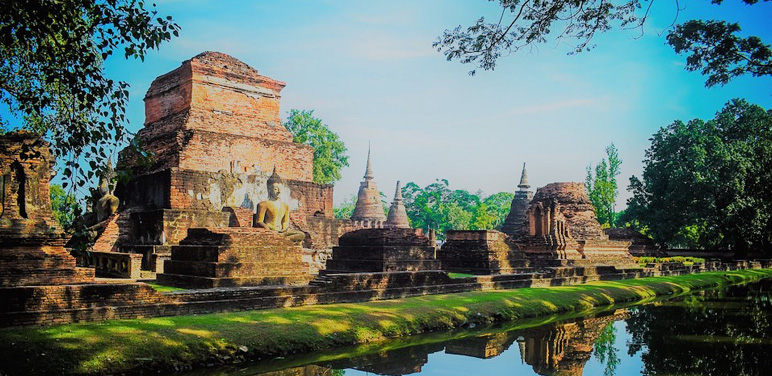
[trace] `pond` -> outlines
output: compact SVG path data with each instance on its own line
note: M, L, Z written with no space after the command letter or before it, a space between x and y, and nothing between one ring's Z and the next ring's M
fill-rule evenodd
M274 360L237 367L233 366L196 372L188 375L334 376L381 375L603 375L772 375L772 279L761 282L719 290L702 291L688 296L631 307L615 309L582 317L546 323L551 318L511 323L494 327L472 328L443 333L436 333L322 353Z

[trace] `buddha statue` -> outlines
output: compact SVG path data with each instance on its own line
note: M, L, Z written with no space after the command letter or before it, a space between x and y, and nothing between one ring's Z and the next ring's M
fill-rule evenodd
M109 185L111 180L115 179L115 173L112 167L112 163L108 160L107 168L104 174L100 178L100 182L97 190L99 195L99 197L94 206L94 211L97 216L97 223L104 221L117 211L120 201L117 196L113 195Z
M269 200L260 202L257 206L257 214L255 226L275 231L283 235L298 245L305 237L305 233L290 228L289 205L281 200L281 193L283 182L275 168L267 183Z

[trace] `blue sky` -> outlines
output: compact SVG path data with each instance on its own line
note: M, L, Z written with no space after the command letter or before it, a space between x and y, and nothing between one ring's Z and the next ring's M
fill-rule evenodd
M405 1L217 1L181 0L158 2L159 14L170 14L182 28L180 36L153 52L143 61L108 60L108 75L130 83L129 129L137 131L144 122L143 96L154 78L179 66L181 62L206 50L225 52L256 68L261 74L287 82L282 99L282 119L290 109L311 109L342 138L349 150L350 164L335 187L335 203L354 195L364 172L368 140L372 143L373 166L379 189L391 196L396 179L425 185L437 178L448 178L452 188L491 193L515 190L523 162L527 162L532 189L556 181L584 181L586 165L599 161L607 144L615 142L623 159L619 205L629 196L625 189L630 175L640 175L644 153L653 132L677 119L709 118L731 98L740 97L772 109L772 79L740 78L723 87L706 89L703 75L683 70L685 57L676 55L665 43L664 31L675 15L675 2L656 2L643 36L639 30L610 32L597 37L595 50L569 57L570 45L554 41L500 60L496 71L467 75L472 66L448 61L430 45L446 28L470 24L482 15L497 16L497 4L481 0ZM679 21L695 18L740 20L744 32L772 41L772 29L764 25L772 15L772 3L748 7L731 0L719 7L703 1L682 1Z

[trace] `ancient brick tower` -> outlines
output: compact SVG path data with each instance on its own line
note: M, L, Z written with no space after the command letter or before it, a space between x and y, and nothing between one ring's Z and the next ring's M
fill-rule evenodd
M386 219L380 197L380 193L374 180L370 157L370 150L368 150L368 154L366 172L364 176L364 181L361 182L358 193L356 205L351 218L354 223L362 227L371 227L378 228L382 227Z
M525 214L531 201L533 198L533 192L529 191L530 186L528 180L525 163L524 163L518 188L511 203L511 209L502 226L501 231L510 236L515 236L518 230L526 228L523 225L527 219Z
M261 75L253 68L230 56L215 52L204 52L182 63L180 67L153 80L145 98L145 126L137 133L136 140L153 158L147 158L129 149L124 150L119 157L118 169L132 171L133 177L129 183L118 187L116 193L124 204L122 220L130 236L118 241L121 251L168 255L170 248L186 236L188 228L209 228L228 227L233 210L222 211L226 208L241 208L235 212L254 210L256 204L268 198L266 182L274 167L285 179L286 188L282 192L282 199L289 204L294 222L303 224L307 217L332 218L332 185L313 184L313 151L310 146L294 143L292 135L281 123L279 111L281 92L286 83ZM143 260L143 267L152 269L158 264L149 257Z
M400 181L397 181L395 195L389 211L385 227L392 228L410 228L410 226L405 207L403 203L403 199L401 191Z

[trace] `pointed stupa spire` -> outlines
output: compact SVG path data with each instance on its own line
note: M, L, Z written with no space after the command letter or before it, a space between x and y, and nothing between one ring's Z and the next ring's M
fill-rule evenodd
M370 160L370 148L368 145L368 155L366 172L364 177L364 181L361 182L357 197L357 201L351 219L355 221L367 221L373 223L377 223L378 228L386 219L380 197L380 192L375 183Z
M401 192L401 186L400 181L397 181L395 194L394 199L389 210L388 217L386 223L386 227L393 228L410 228L409 222L403 202L403 198Z
M394 201L403 201L403 198L401 192L401 182L398 180L396 184L396 188L394 197Z
M367 158L366 171L364 177L367 180L372 180L374 177L372 170L370 155L371 155L370 145L368 143L368 154Z
M519 187L521 191L527 191L530 186L528 182L527 172L526 169L526 165L524 162L521 175L520 184L519 182L518 189Z

